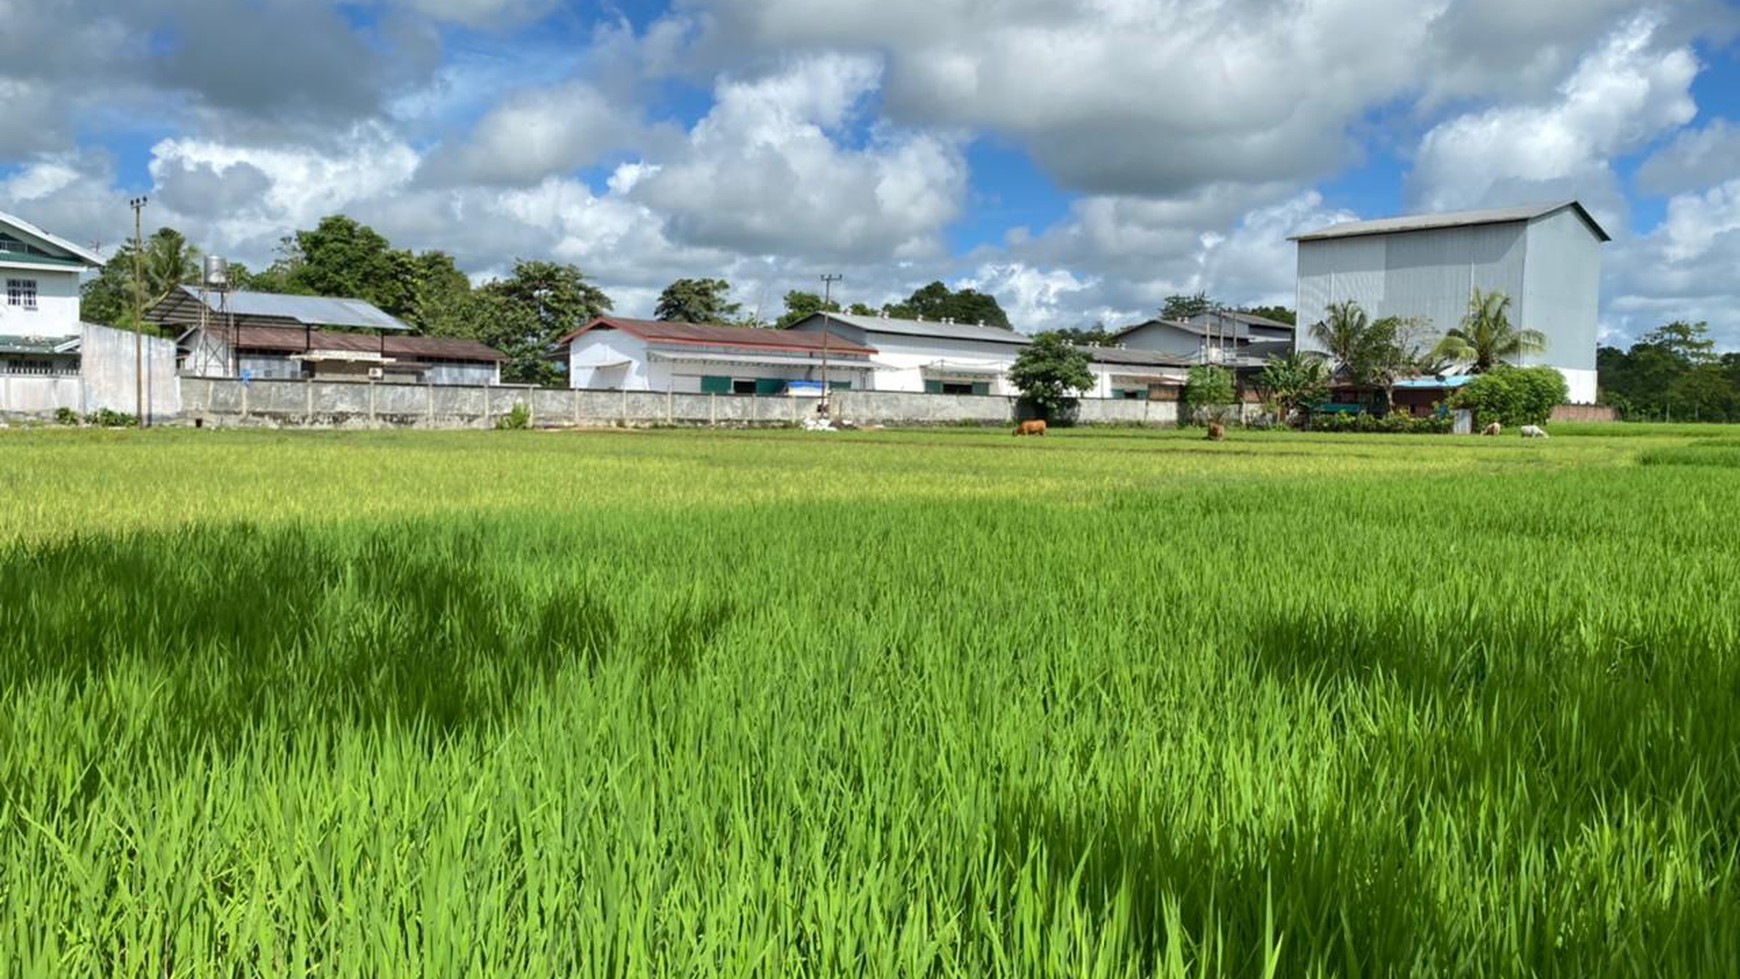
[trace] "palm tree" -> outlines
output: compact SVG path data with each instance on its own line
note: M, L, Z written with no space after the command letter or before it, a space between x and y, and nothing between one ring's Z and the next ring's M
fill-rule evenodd
M1327 317L1309 328L1310 337L1325 351L1338 367L1351 373L1362 358L1362 352L1369 341L1370 325L1368 316L1355 300L1348 300L1328 306Z
M1470 299L1468 312L1459 327L1451 329L1431 353L1434 357L1455 362L1471 364L1474 373L1485 373L1504 361L1516 359L1526 354L1537 354L1546 351L1547 338L1538 330L1515 328L1508 319L1509 296L1500 291L1482 292L1475 288Z
M148 308L165 298L181 284L198 284L201 273L201 253L178 231L166 227L159 229L145 241L142 257L144 288Z

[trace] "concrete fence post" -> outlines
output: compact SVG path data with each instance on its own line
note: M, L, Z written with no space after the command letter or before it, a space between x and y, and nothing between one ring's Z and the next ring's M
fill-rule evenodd
M428 425L432 428L436 427L436 405L435 392L433 383L426 384L427 421Z
M369 423L371 428L377 427L377 418L376 401L377 385L373 380L368 383L368 415Z
M484 385L484 411L483 418L484 428L488 429L493 427L492 412L492 396L490 386Z
M240 383L240 418L244 421L249 417L249 384L245 383Z
M709 393L709 423L710 427L717 427L716 397L716 393Z
M525 402L527 409L527 423L529 428L535 428L536 425L535 388L528 388L525 395Z
M570 396L572 412L572 420L574 427L578 428L581 424L581 394L580 389L570 387Z
M304 426L312 426L313 422L313 405L312 376L305 378L304 391L305 389L305 403Z
M674 424L674 392L669 388L667 388L666 422L668 426Z
M789 396L791 412L791 423L795 426L799 422L798 411L798 399L794 396Z
M621 407L620 411L621 421L621 426L627 428L629 424L628 390L625 385L621 390Z

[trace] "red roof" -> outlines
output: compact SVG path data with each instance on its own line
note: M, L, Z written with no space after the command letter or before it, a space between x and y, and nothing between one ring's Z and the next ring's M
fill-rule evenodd
M831 355L860 356L868 357L876 353L876 349L849 342L822 332L702 325L683 322L652 321L612 317L599 318L560 338L559 345L566 345L583 334L596 329L617 329L641 339L656 343L735 348L753 351L774 351L809 354L826 352Z
M340 332L310 331L293 327L262 327L246 326L235 329L240 337L236 345L239 349L290 353L312 350L360 352L378 352L390 357L495 362L505 362L505 356L477 340L457 338L395 335L381 336ZM212 334L227 339L228 329L211 329Z

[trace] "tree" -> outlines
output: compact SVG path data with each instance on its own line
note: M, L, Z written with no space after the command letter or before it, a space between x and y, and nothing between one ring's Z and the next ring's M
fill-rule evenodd
M978 324L1005 329L1012 329L1006 313L994 296L968 288L952 292L942 281L934 281L913 292L905 302L885 305L882 312L889 316L902 319L952 320L957 323L973 325Z
M140 291L146 309L150 309L181 285L198 283L201 275L201 254L178 230L162 226L145 239L143 250L136 251L131 242L123 245L96 276L82 286L80 317L89 322L132 329L135 318L135 267L139 270L143 287Z
M1256 306L1242 308L1240 311L1290 325L1296 325L1297 316L1295 310L1282 306Z
M1596 352L1601 399L1627 416L1635 418L1672 417L1724 418L1729 413L1721 407L1728 402L1718 384L1740 394L1740 355L1728 354L1717 357L1705 322L1672 321L1646 333L1626 351L1604 346Z
M848 309L849 315L862 316L877 316L879 311L861 302L853 302Z
M1062 337L1073 345L1109 346L1114 343L1114 336L1102 321L1097 321L1089 328L1068 328L1049 332Z
M1393 404L1393 388L1399 380L1427 373L1439 373L1442 367L1429 341L1430 323L1422 318L1390 316L1369 323L1367 335L1357 354L1354 372L1361 382L1382 389L1386 409Z
M1510 297L1500 291L1482 292L1476 288L1471 296L1467 313L1459 326L1448 331L1433 352L1436 356L1451 362L1471 364L1473 373L1487 373L1501 363L1515 360L1526 354L1537 354L1545 351L1547 343L1545 335L1538 330L1514 328L1509 319Z
M1336 367L1353 376L1355 364L1364 356L1363 348L1369 341L1369 317L1360 305L1353 299L1329 305L1326 318L1311 326L1308 331L1310 337L1325 351ZM1349 376L1356 383L1361 383L1359 378Z
M1189 424L1205 418L1223 423L1230 414L1230 408L1236 404L1237 397L1232 374L1224 369L1214 365L1197 365L1189 368L1188 377L1183 393L1183 400L1186 413L1183 423Z
M825 303L822 297L813 293L794 290L787 292L784 297L785 311L775 324L776 328L785 329L819 312L839 312L841 308L837 302L829 301Z
M316 295L362 299L399 318L413 314L416 291L416 261L409 251L394 250L386 238L369 227L341 214L324 217L314 229L295 233L295 260L287 277L301 291Z
M1072 407L1079 393L1094 386L1095 378L1091 369L1091 358L1087 353L1056 333L1040 335L1020 351L1008 375L1011 382L1021 392L1024 399L1035 406L1043 417L1050 418Z
M1545 424L1556 406L1565 402L1569 389L1562 374L1550 367L1517 368L1501 364L1491 372L1479 376L1451 396L1450 407L1471 409L1474 413L1476 425L1482 427L1494 421L1509 426Z
M1322 357L1309 353L1293 353L1283 357L1273 358L1266 362L1256 381L1257 387L1283 424L1289 422L1297 412L1323 401L1329 391L1330 371Z
M444 252L432 250L416 255L411 264L411 304L404 319L418 331L430 335L463 335L453 332L453 317L467 309L472 290L470 280L457 266L452 256Z
M659 320L702 324L735 325L733 321L741 309L741 304L729 302L726 297L732 286L724 279L684 279L673 281L661 294L655 308L655 317Z
M465 313L470 325L457 335L468 335L499 350L509 358L503 369L503 380L524 383L551 383L556 375L548 359L558 338L612 309L611 299L589 282L577 267L542 261L516 260L512 277L492 281L474 291Z
M1173 295L1166 297L1160 311L1160 318L1175 321L1182 321L1194 316L1213 311L1219 305L1204 292L1199 292L1192 295Z
M1714 352L1714 341L1708 337L1708 322L1689 323L1685 321L1676 320L1648 332L1640 338L1639 344L1662 348L1689 369L1717 362L1717 357Z

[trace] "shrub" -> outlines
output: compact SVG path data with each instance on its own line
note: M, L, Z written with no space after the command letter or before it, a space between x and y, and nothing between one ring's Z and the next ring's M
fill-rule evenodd
M114 411L104 408L86 416L86 422L97 427L114 428L136 427L138 423L137 419L134 415Z
M530 428L531 414L528 406L523 403L516 403L509 412L497 419L495 427L499 430L524 430Z
M75 426L81 424L81 419L78 413L70 408L64 407L56 408L54 415L54 419L57 424L69 426Z
M1476 378L1453 396L1450 403L1452 407L1470 409L1474 412L1476 427L1483 427L1495 421L1507 426L1542 425L1548 420L1554 408L1568 399L1568 388L1563 377L1557 370L1547 367L1501 367Z
M1312 431L1336 433L1381 434L1447 434L1453 430L1454 423L1452 418L1435 416L1424 418L1416 418L1401 412L1392 412L1381 418L1368 413L1352 414L1324 414L1311 416L1310 425Z

